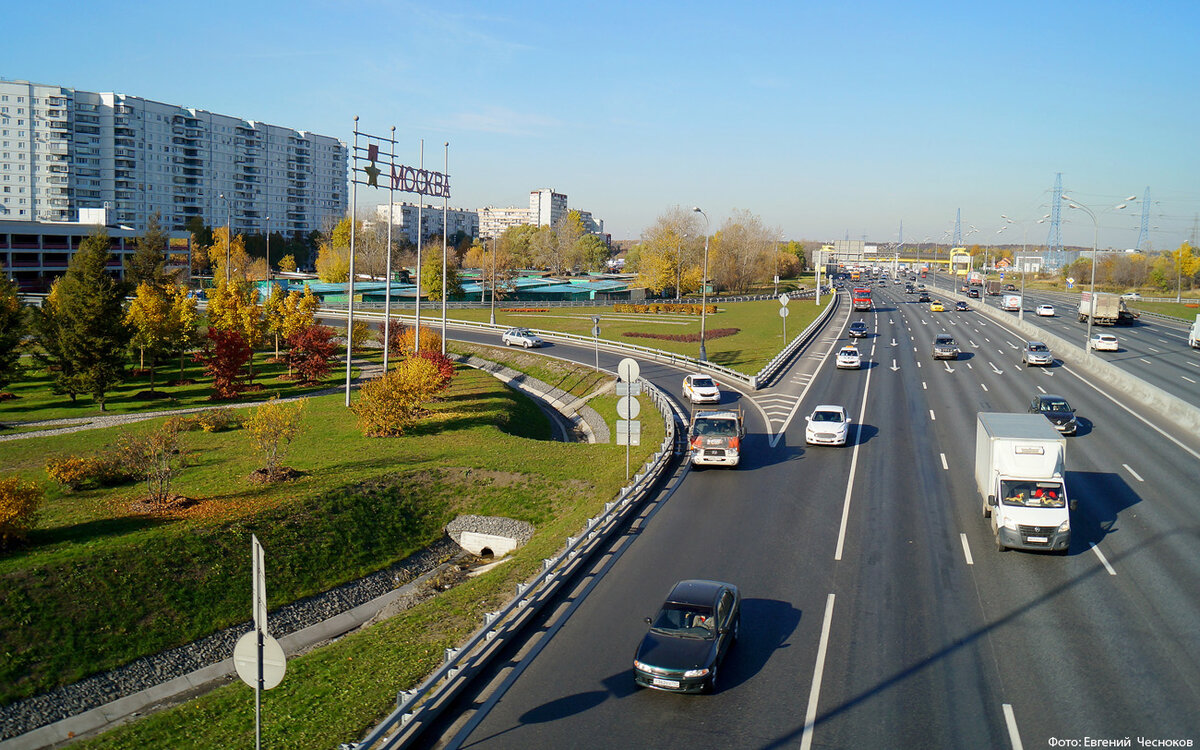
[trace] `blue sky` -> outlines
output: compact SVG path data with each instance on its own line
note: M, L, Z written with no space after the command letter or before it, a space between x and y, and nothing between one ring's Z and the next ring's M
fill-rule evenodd
M963 232L979 227L969 241L1022 240L1016 227L996 236L1001 214L1034 221L1047 212L1056 172L1070 196L1100 210L1151 189L1150 236L1155 248L1173 248L1190 236L1200 205L1200 61L1193 43L1200 34L1200 3L1184 0L1146 3L800 2L761 3L332 1L144 3L70 0L50 11L36 3L12 3L4 12L7 42L0 50L0 76L98 91L114 91L350 139L355 114L363 131L387 135L393 125L417 162L418 139L425 138L427 167L442 167L442 142L449 141L454 206L527 205L529 191L547 186L568 194L571 206L591 211L617 239L636 238L662 211L676 204L704 207L716 229L734 209L748 209L792 239L896 241L901 221L907 242L943 237L961 207ZM1119 212L1099 211L1101 246L1130 247L1136 242L1142 207L1138 202ZM1091 219L1064 206L1063 240L1068 244L1091 244ZM1030 225L1029 242L1045 242L1048 225Z

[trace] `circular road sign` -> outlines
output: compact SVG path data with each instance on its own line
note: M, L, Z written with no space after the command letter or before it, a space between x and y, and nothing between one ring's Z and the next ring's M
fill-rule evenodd
M251 687L255 687L258 679L257 642L257 631L250 631L243 635L236 643L233 656L236 671L240 679ZM277 640L268 635L263 634L263 689L272 689L282 682L286 667L286 657Z
M595 337L599 337L601 330L599 325L595 325L592 329L592 335Z
M640 376L640 367L637 361L631 358L623 358L618 365L618 374L621 380L627 382L633 382Z
M617 409L618 415L623 419L631 420L637 418L640 412L640 403L635 397L625 396L618 399Z
M788 316L789 312L788 308L784 307L781 307L779 311L780 316L785 318Z
M778 297L780 304L786 306L790 300L789 296L785 292Z

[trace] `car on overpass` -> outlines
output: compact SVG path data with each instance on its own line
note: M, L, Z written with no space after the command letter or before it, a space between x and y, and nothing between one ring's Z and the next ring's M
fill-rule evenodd
M682 388L683 394L692 404L707 403L720 403L721 397L718 385L711 377L702 373L688 375L683 379Z
M1068 435L1075 435L1078 425L1075 411L1064 397L1051 394L1040 394L1032 399L1028 412L1036 414L1043 414L1059 432Z
M840 369L859 369L861 366L861 354L857 347L853 345L846 345L839 350L836 357L836 367Z
M814 409L813 413L805 418L807 423L805 433L806 445L829 445L844 446L848 441L848 430L851 419L847 414L845 408L839 405L819 405Z
M935 300L931 302L929 312L944 312L945 308L943 303L939 300Z
M1021 360L1024 365L1029 366L1033 365L1046 366L1053 366L1053 356L1048 346L1044 342L1030 340L1026 342L1023 348Z
M860 338L868 336L868 328L866 323L860 320L850 324L848 333L851 338Z
M966 302L960 300L955 303L955 311L961 312L964 311L969 311L970 309Z
M739 635L741 597L736 585L719 581L693 579L676 582L655 617L645 619L650 628L637 648L633 661L634 679L636 686L681 693L715 692L719 666Z

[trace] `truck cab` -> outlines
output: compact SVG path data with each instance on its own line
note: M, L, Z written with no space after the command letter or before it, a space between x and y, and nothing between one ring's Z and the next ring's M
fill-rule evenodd
M736 409L698 409L693 412L690 422L688 436L691 464L697 466L710 465L736 467L740 461L740 448L745 435L743 414L740 407Z

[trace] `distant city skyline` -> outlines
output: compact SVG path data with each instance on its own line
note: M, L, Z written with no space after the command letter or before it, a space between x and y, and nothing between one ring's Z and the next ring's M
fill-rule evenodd
M1140 200L1119 212L1102 211L1150 188L1149 240L1156 249L1172 249L1191 236L1200 210L1200 149L1195 148L1200 76L1188 39L1200 30L1200 5L1175 0L1139 6L1012 3L999 7L931 2L732 6L716 3L581 6L537 1L500 9L478 1L446 4L298 2L155 7L103 0L68 3L52 17L27 3L6 10L6 44L0 52L0 77L126 94L349 139L355 115L365 131L395 133L417 162L419 138L426 141L426 167L442 168L441 143L448 141L453 204L464 207L525 205L530 190L551 186L596 215L615 239L635 239L671 206L702 206L717 231L734 209L748 209L787 239L897 241L901 221L907 243L940 240L961 208L963 229L976 226L971 242L1019 244L1019 226L997 235L1005 215L1032 222L1048 211L1056 173L1062 173L1064 192L1098 212L1101 247L1132 248L1141 226ZM1092 220L1063 205L1063 244L1090 248ZM1029 223L1029 244L1044 244L1049 226ZM363 207L386 202L386 195L357 193ZM48 32L68 43L45 45Z

